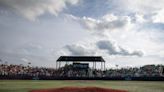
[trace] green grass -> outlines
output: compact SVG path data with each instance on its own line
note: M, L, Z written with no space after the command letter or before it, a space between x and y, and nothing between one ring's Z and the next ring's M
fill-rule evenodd
M130 92L164 92L164 82L160 82L144 81L93 81L80 81L72 80L68 81L64 80L57 81L53 80L46 81L40 80L0 80L0 92L28 92L29 90L36 89L42 89L53 88L62 87L71 86L76 87L74 86L81 87L86 87L91 86L102 87L106 88L119 89L128 90Z

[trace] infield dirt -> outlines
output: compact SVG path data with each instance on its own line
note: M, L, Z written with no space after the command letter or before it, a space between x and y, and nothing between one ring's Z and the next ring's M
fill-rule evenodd
M92 87L87 87L83 88L77 87L62 87L62 88L48 89L47 89L33 90L29 92L128 92L124 90L107 89L107 88Z

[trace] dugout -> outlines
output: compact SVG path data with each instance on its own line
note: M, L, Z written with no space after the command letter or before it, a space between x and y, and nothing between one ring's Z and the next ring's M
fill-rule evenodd
M75 70L79 69L80 70L88 70L89 68L90 65L92 67L90 67L92 70L96 70L98 67L97 66L98 64L101 71L105 70L105 60L100 56L61 56L57 59L56 64L56 68L59 69L61 68L61 64L64 63L66 64L64 65L68 64L67 65L71 63L69 62L71 62Z

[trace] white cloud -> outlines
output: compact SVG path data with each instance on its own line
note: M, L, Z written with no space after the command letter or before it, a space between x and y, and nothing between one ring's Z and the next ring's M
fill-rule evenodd
M160 10L155 13L157 14L152 17L152 21L155 23L164 23L164 15L163 17L164 13L164 8Z
M69 45L65 47L65 48L68 53L64 53L70 55L97 55L99 52L103 57L104 53L108 54L109 56L113 55L122 56L139 56L139 57L146 53L146 55L156 54L152 52L156 52L159 48L159 47L156 43L152 41L152 34L150 36L150 32L141 27L142 24L143 26L145 22L146 23L151 22L146 20L144 14L140 13L137 13L133 16L116 15L109 13L97 19L89 17L82 17L82 18L71 15L67 15L67 16L83 26L84 28L84 30L92 30L96 35L94 36L98 38L94 40L96 42L87 42L85 43L90 44L91 43L95 45L89 45L94 48L93 49L89 49L87 45L76 43L78 44ZM104 36L108 38L103 39L100 37L104 37ZM112 42L113 39L116 42ZM156 35L154 34L153 34L154 37ZM97 53L93 53L93 52L97 52ZM88 38L91 39L93 38ZM96 46L98 47L93 47ZM117 41L117 45L116 43Z
M162 15L164 14L164 0L118 0L116 1L112 0L108 0L108 4L112 6L113 5L112 9L111 9L107 12L110 12L122 15L126 15L137 14L136 17L138 22L145 21L144 19L143 21L143 16L146 16L146 20L147 18L150 22L152 18L152 20L155 24L155 22L158 23L156 22L160 23L163 23L164 21L164 19Z
M137 13L135 12L147 14L148 13L152 13L157 10L162 8L164 4L164 1L162 0L118 0L117 3L120 4L121 4L120 9L120 10L124 10L128 12L132 12Z
M140 56L138 57L143 56L143 52L139 50L135 50L133 52L133 50L131 51L119 45L115 42L110 40L99 38L97 40L91 41L83 41L83 43L80 43L80 42L65 46L62 50L59 51L61 55L77 55L77 56L81 55L79 56L83 55L82 56L88 55L95 56L93 55L110 56Z
M95 51L94 47L90 47L90 48L87 46L83 44L71 44L73 45L69 45L65 46L65 49L69 51L67 52L71 53L68 55L73 55L82 56L91 55L95 55L96 51Z
M114 42L112 42L108 40L101 40L97 42L96 45L97 45L99 49L103 50L107 50L109 55L113 55L128 56L143 56L143 52L141 51L136 51L138 50L134 51L130 51L118 45Z
M108 22L118 20L118 17L112 14L107 14L105 15L101 18L105 21L110 21Z
M67 15L67 17L71 18L75 21L79 23L84 27L89 30L100 31L108 30L109 31L115 29L122 29L126 30L128 29L126 28L130 29L132 25L131 26L131 21L130 17L126 16L116 16L113 14L107 14L103 16L99 19L96 19L88 17L81 17L83 18L76 17L72 15ZM125 27L126 29L124 29Z
M29 61L29 60L25 58L21 58L22 61L28 63Z
M46 12L48 12L55 15L59 15L57 14L62 11L65 7L66 9L66 4L68 3L74 5L78 3L78 0L0 0L0 5L7 8L12 11L22 15L27 18L31 20L35 20L35 18L45 13Z
M138 23L142 23L146 22L146 19L145 19L143 14L139 13L135 14L135 21Z

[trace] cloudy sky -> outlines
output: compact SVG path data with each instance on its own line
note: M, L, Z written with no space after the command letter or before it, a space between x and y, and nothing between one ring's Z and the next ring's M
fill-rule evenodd
M35 66L55 67L55 62L57 58L61 55L88 55L101 56L105 59L107 63L107 67L115 67L115 65L119 65L120 67L133 66L138 66L148 64L164 64L164 16L164 0L0 0L0 58L4 62L6 61L11 64L26 64L30 62Z

